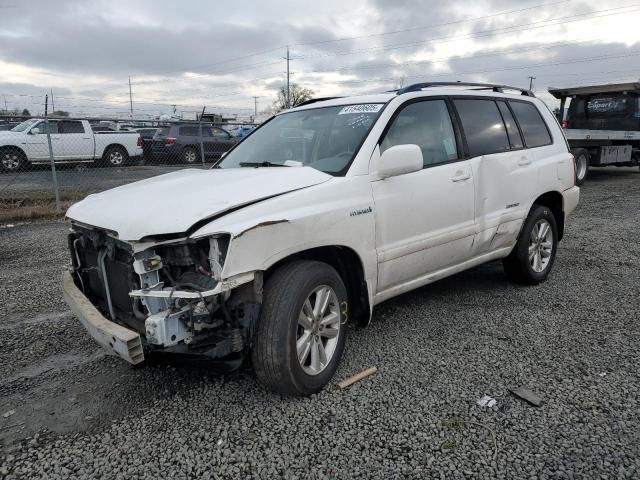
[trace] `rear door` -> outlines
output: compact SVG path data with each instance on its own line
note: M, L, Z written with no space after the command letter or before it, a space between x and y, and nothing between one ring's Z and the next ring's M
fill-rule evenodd
M211 152L211 157L216 159L221 157L221 155L229 150L237 141L233 136L221 128L215 127L209 127L208 131L211 135L211 143L212 147Z
M94 140L92 131L86 131L82 121L76 120L64 120L60 122L60 131L65 157L67 159L92 159L94 154Z
M534 158L524 146L522 137L508 104L503 101L490 98L476 98L463 97L453 100L462 126L475 181L475 204L476 238L474 244L474 255L479 255L512 245L515 241L521 224L536 186L536 170Z

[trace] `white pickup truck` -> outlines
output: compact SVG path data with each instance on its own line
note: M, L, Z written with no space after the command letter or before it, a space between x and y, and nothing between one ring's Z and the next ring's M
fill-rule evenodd
M93 132L88 120L58 119L49 119L48 124L54 161L59 162L91 162L98 161L110 166L120 166L126 164L131 159L142 155L142 140L137 132ZM19 170L30 164L51 162L47 136L47 126L44 119L33 118L25 121L8 131L0 132L0 169L11 172Z

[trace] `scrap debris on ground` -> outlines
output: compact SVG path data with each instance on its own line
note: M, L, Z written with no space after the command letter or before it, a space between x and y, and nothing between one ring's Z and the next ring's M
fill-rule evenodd
M513 285L506 280L499 263L488 264L388 301L376 308L370 328L349 330L345 355L331 387L309 398L283 398L260 387L249 369L221 376L205 365L155 363L136 369L100 351L63 303L58 280L68 260L65 223L20 224L0 230L0 412L16 411L6 418L0 416L0 479L126 478L426 478L619 478L640 477L640 285L638 274L640 267L640 173L621 170L594 170L582 191L582 201L568 225L549 281L535 288ZM377 365L384 373L340 391L335 385L365 365ZM536 409L508 392L510 387L523 385L545 401ZM475 402L487 393L498 401L495 408L479 408Z

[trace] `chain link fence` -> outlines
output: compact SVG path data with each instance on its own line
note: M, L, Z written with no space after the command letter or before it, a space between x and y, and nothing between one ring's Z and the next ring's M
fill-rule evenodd
M90 194L183 168L209 168L225 153L257 126L251 123L222 123L208 120L204 117L198 121L128 121L120 119L56 117L28 118L16 117L0 117L0 223L46 217L63 213L69 205Z

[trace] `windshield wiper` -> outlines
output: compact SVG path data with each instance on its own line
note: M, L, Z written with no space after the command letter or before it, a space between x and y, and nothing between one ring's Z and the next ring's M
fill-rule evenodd
M280 164L267 161L263 161L265 162L240 162L239 166L244 167L288 167L288 165Z

